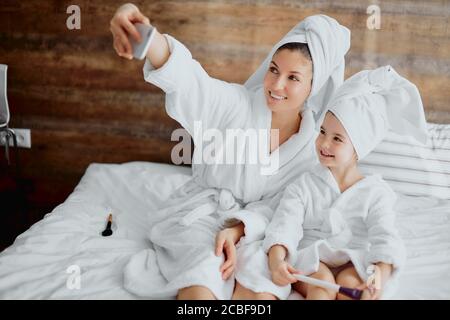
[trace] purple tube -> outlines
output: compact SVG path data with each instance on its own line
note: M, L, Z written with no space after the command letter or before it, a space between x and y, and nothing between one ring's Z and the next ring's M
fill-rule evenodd
M355 300L360 300L363 292L362 290L355 289L344 287L340 287L338 292L349 297Z

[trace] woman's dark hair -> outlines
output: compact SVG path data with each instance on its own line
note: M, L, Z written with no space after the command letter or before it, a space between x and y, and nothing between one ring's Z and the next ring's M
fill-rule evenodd
M287 49L291 51L299 51L304 57L308 59L312 62L312 58L308 45L305 43L293 42L289 42L279 47L276 52L278 52L282 50Z
M305 43L294 42L290 42L281 46L277 49L275 53L277 53L282 50L286 49L292 51L297 51L299 52L307 59L312 62L312 71L314 71L314 65L310 51L308 45ZM311 78L311 85L313 82L313 78Z

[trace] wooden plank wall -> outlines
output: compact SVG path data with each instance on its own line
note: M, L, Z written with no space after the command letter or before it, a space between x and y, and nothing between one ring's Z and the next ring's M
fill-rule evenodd
M2 0L0 6L0 63L9 64L8 94L12 116L12 127L31 128L33 145L31 150L21 150L23 175L32 181L35 201L46 195L56 203L63 201L79 180L89 164L93 162L119 163L138 160L145 161L170 162L170 150L175 143L170 141L170 134L179 125L164 113L164 96L160 90L144 82L142 75L142 62L121 60L113 52L109 21L122 1L109 0L89 1L28 0L24 1ZM352 30L352 46L347 58L346 77L366 67L390 64L417 84L422 94L429 122L450 123L450 31L449 22L450 0L415 1L411 0L362 1L352 0L333 0L299 1L295 0L165 1L134 1L161 31L172 35L183 41L211 75L229 81L242 83L254 70L275 42L299 21L309 15L323 13L332 16ZM68 30L66 26L67 6L77 4L81 9L81 30ZM367 6L378 3L381 10L381 30L367 30Z

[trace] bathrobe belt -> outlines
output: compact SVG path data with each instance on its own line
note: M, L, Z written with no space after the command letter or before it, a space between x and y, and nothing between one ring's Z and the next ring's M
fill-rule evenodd
M323 220L319 230L311 230L307 231L310 236L314 236L317 238L321 238L327 241L329 245L335 248L343 248L351 241L352 237L352 232L347 222L344 218L341 211L336 208L329 208L324 210L320 213L323 218Z
M203 204L192 210L182 218L180 219L179 223L186 226L190 225L198 219L212 214L216 212L219 214L223 214L238 211L241 207L232 194L229 190L225 189L209 189L203 196L212 197L210 202Z

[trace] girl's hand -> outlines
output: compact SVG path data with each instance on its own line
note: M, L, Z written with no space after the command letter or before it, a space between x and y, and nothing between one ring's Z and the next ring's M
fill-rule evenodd
M141 36L133 24L139 22L150 26L150 20L140 12L138 8L133 3L127 3L118 8L110 23L110 30L113 36L113 45L116 52L119 56L128 59L132 59L132 47L127 35L131 35L137 42L141 42Z
M276 285L281 286L285 286L294 283L298 281L292 274L299 274L301 273L294 268L284 260L278 260L274 261L269 261L269 268L271 271L272 276L272 280Z
M367 272L370 274L368 279L366 283L361 285L356 288L364 291L361 300L379 300L382 295L382 290L386 282L389 278L392 272L393 268L391 264L388 264L380 262L375 265L372 265L370 269L368 268Z
M235 268L236 262L236 248L235 243L238 242L243 233L241 226L238 225L237 227L227 228L219 232L216 237L216 241L215 252L216 256L220 256L223 252L225 255L225 260L219 269L222 274L222 279L226 280L231 276Z
M378 288L372 284L369 285L364 283L355 288L363 291L363 293L361 297L361 300L378 300L381 298L382 294L382 288L379 286Z

